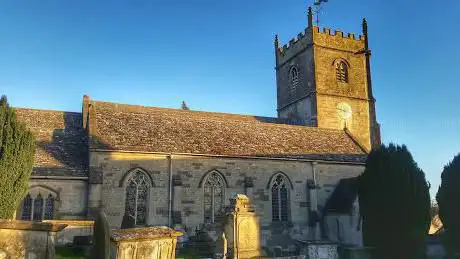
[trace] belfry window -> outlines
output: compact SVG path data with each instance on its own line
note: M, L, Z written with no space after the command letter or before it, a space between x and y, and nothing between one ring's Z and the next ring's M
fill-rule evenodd
M295 93L297 86L299 82L299 73L296 67L294 66L292 67L291 67L289 75L291 76L289 77L290 83L290 87L291 93Z
M217 172L210 172L207 177L203 185L204 191L204 223L214 223L219 216L221 216L223 208L224 200L224 192L225 184L224 180L221 175Z
M55 204L56 200L55 195L42 190L38 192L33 190L29 193L25 197L22 202L20 217L21 220L33 220L37 221L46 220L51 220L54 218Z
M288 221L289 186L287 179L282 174L278 174L274 180L271 187L272 205L272 221Z
M348 83L348 67L346 63L342 60L336 62L336 78L338 82Z
M132 174L127 182L126 190L125 209L125 214L132 216L135 220L135 224L138 226L141 225L145 225L147 222L148 196L150 188L149 180L147 175L143 171L137 170Z

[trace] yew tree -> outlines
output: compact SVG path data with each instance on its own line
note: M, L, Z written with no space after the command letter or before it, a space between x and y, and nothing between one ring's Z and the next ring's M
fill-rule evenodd
M439 206L439 215L445 229L447 245L450 251L460 253L460 177L460 153L454 157L452 161L445 166L441 175L441 184L438 190L436 198Z
M383 145L379 148L372 151L367 159L364 172L359 179L359 191L360 213L362 218L364 245L375 248L377 258L392 258L397 259L422 258L424 251L424 246L430 223L430 206L429 185L426 180L424 172L418 167L411 154L405 146L391 144L387 146Z
M0 219L10 219L13 215L19 204L23 198L28 187L28 181L32 171L34 159L35 145L34 137L30 131L21 123L17 119L14 109L9 106L6 96L2 96L0 100Z

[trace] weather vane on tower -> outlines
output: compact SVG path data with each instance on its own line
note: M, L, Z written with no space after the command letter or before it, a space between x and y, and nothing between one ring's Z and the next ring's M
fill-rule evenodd
M319 16L322 9L321 3L322 5L322 3L326 3L330 0L314 0L314 1L313 5L315 6L315 10L314 12L316 16L316 26L319 26Z

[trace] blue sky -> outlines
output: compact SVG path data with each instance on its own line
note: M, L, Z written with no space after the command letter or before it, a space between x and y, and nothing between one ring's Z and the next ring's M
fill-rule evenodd
M6 94L13 106L72 111L80 111L82 95L87 93L94 99L134 104L178 108L184 99L192 109L270 116L276 116L276 100L273 46L273 36L278 33L283 44L306 27L306 7L314 0L243 0L221 1L212 0L176 1L47 1L19 1L7 0L0 3L0 93ZM361 30L361 18L366 17L369 23L370 45L373 51L372 66L374 92L377 99L377 115L382 127L383 140L407 145L433 186L431 192L436 193L442 167L460 151L460 54L459 41L460 1L454 0L437 1L419 0L329 0L322 13L320 25L358 34Z

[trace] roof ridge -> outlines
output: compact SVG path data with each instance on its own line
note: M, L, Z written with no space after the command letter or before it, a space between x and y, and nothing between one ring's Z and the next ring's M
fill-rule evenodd
M68 113L81 114L81 112L66 111L60 110L44 109L34 108L18 107L12 107L13 109L18 110L23 110L38 111L49 112L64 113Z
M295 127L299 127L304 128L310 130L317 131L344 132L344 131L339 129L323 128L305 125L299 125L286 123L282 123L282 119L275 117L271 117L252 115L246 115L233 113L215 112L204 111L188 110L183 110L179 108L166 108L162 107L150 106L127 104L103 101L92 100L96 105L96 113L97 111L97 103L101 103L116 106L120 106L136 108L144 108L159 111L165 111L179 113L187 113L199 115L203 118L205 118L208 120L217 122L228 121L236 121L240 123L248 124L253 123L259 123L267 126L288 128ZM139 114L148 114L148 111L139 111L130 111L128 112ZM273 119L275 122L268 122L257 120L257 118L264 119ZM199 120L196 118L192 117L188 117L188 119ZM246 120L238 119L238 117L242 117ZM203 115L216 115L207 117ZM252 120L248 120L249 119L254 119Z
M229 115L234 116L249 117L247 118L253 117L266 118L278 120L280 119L276 117L262 116L247 114L230 113L222 112L205 111L197 110L184 110L180 108L172 108L153 106L148 106L136 104L132 104L122 103L103 101L95 100L90 100L93 102L97 104L98 103L103 103L113 105L131 107L136 107L149 109L166 110L179 112L190 113L204 113L218 115Z

